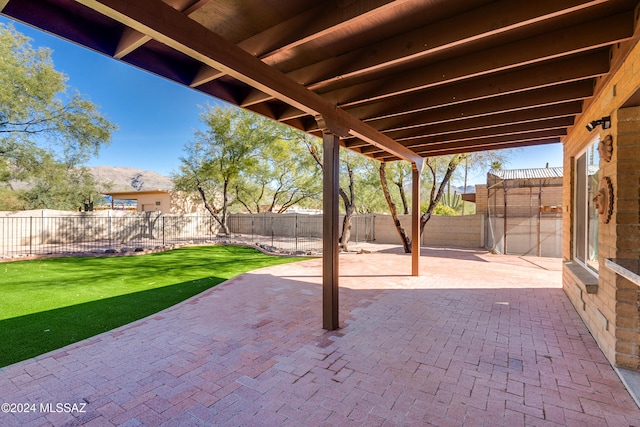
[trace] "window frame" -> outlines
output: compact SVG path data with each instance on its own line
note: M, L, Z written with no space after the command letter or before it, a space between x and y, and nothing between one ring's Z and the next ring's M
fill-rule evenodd
M597 189L599 179L599 154L597 150L600 139L598 135L577 155L573 159L572 179L574 184L573 205L573 236L572 259L596 277L599 275L599 261L598 236L599 224L597 212L593 204L592 196ZM596 166L598 170L595 174L589 175L589 166Z

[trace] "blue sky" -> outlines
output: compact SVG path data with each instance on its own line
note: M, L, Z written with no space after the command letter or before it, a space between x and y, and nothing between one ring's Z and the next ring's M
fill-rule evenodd
M202 105L222 103L214 98L140 70L27 26L0 16L0 23L13 23L16 29L32 39L31 43L34 48L47 47L52 50L52 58L56 69L68 76L68 85L99 106L101 113L118 125L119 130L113 134L111 145L102 149L98 157L91 160L88 166L123 166L155 171L166 176L177 170L184 143L190 141L195 130L201 127L199 117ZM553 166L562 166L562 144L552 144L513 150L506 168L513 169ZM470 183L483 183L486 179L486 171L477 173L469 178Z

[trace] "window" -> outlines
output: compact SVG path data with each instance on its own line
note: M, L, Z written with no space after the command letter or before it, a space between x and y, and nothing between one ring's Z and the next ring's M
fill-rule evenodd
M599 179L599 155L597 149L599 141L598 139L586 149L587 150L575 159L574 172L575 193L574 208L574 259L595 272L598 272L598 214L594 204L593 199L598 189Z

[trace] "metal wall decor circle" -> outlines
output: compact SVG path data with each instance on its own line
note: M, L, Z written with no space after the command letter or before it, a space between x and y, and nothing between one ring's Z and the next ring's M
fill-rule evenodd
M607 176L604 176L600 181L598 189L592 200L593 201L601 223L608 224L611 219L613 211L613 188L611 179Z

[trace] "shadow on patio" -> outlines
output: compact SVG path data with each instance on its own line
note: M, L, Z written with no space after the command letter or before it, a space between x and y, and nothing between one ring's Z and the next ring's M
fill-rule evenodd
M86 403L83 413L0 413L0 424L10 426L76 423L92 425L305 425L436 425L440 426L479 425L640 425L640 411L561 290L561 260L492 255L480 250L425 249L421 264L422 277L410 277L410 257L394 253L341 256L341 329L330 333L321 329L321 263L318 259L264 269L240 276L172 308L144 320L51 353L0 370L0 394L4 403Z

